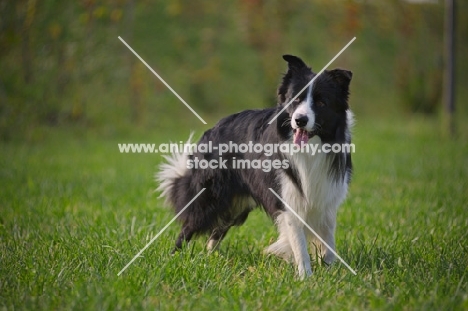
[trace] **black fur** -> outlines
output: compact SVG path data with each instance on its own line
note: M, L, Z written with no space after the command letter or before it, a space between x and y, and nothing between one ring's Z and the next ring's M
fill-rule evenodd
M234 169L231 164L234 157L237 159L284 160L285 156L280 153L274 154L270 157L256 153L233 153L223 154L222 158L227 160L228 169L187 169L184 175L172 180L168 198L177 213L203 188L207 188L188 208L180 217L182 228L176 242L176 249L181 248L184 242L188 242L194 235L207 234L216 240L222 240L231 226L243 224L251 210L256 206L261 206L273 220L284 209L283 205L268 189L281 193L278 170L264 171L260 169ZM300 95L298 101L291 104L271 125L267 124L316 74L298 57L286 55L282 57L288 62L289 69L278 89L278 105L273 108L243 111L222 119L211 129L205 132L198 143L206 143L210 141L215 145L231 141L238 144L249 142L279 144L283 142L290 142L293 134L290 119L299 102L305 98L307 91ZM323 72L315 81L312 93L314 104L312 109L316 116L316 130L313 134L319 136L324 143L350 142L346 132L348 128L346 112L348 108L348 89L352 74L348 71L337 69ZM330 154L332 163L329 174L336 179L343 179L347 172L351 173L351 154ZM301 193L307 185L301 182L293 162L287 169L281 169ZM216 159L221 158L216 150L212 153L194 153L190 159ZM240 206L236 203L241 198L252 198L255 204Z

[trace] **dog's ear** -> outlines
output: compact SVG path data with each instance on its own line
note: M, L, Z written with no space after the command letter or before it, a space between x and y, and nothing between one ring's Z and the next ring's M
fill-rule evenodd
M308 68L306 64L298 57L291 55L283 55L283 59L288 62L288 64L289 70L296 71L304 68Z
M288 62L288 66L289 70L284 76L282 82L277 91L278 97L278 104L281 105L286 101L286 95L293 79L293 77L297 76L301 77L302 72L308 74L311 70L300 58L292 55L283 55L283 59Z
M338 82L338 84L346 89L349 87L349 84L352 78L352 72L347 70L339 69L335 69L329 71L330 76L337 82Z

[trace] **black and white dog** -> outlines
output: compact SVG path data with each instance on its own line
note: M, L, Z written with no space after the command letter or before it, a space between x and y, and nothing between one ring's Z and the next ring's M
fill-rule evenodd
M303 224L269 189L273 189L334 251L337 208L345 198L352 171L350 152L318 152L314 154L299 152L294 154L281 152L270 155L234 150L220 155L216 149L210 152L178 153L166 157L167 163L162 164L158 173L159 189L178 214L203 188L207 188L180 216L182 228L176 243L176 249L180 248L195 235L204 234L209 235L208 248L215 249L232 226L243 224L252 210L260 205L276 223L279 233L279 239L267 248L266 252L280 256L286 260L295 262L300 277L312 274L308 243L319 251L325 263L331 263L335 258L335 254L320 243ZM211 143L215 146L222 143L246 144L250 142L261 144L317 144L319 148L325 144L342 144L351 142L350 128L354 119L347 103L352 72L339 69L325 71L277 117L271 125L267 123L276 116L291 99L295 97L316 75L299 57L284 55L289 67L278 89L278 104L275 108L243 111L222 119L211 129L204 133L197 145ZM281 166L268 171L254 168L236 168L233 163L238 160L280 160ZM226 168L190 169L187 163L195 159L222 159L226 160Z

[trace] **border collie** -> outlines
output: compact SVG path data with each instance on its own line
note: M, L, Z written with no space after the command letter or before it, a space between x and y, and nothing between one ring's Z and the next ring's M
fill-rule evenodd
M312 272L308 246L315 247L324 262L329 265L336 256L313 236L303 224L269 189L273 189L331 248L335 249L335 233L337 209L345 198L352 171L351 156L349 152L309 153L275 153L270 156L251 152L244 153L233 151L220 155L219 151L203 152L197 151L191 154L176 153L166 157L167 163L162 164L156 177L160 184L158 189L178 214L202 189L207 188L180 216L182 228L175 244L175 250L179 249L194 236L204 234L209 235L208 250L216 249L231 227L243 224L252 210L258 206L262 207L275 223L279 232L278 240L264 251L295 263L299 277L310 276ZM278 104L275 108L242 111L222 119L212 128L204 133L198 144L218 144L231 142L239 145L249 143L302 145L316 143L319 147L325 144L351 143L350 129L354 120L348 105L349 86L352 76L350 71L338 69L324 71L272 123L268 124L316 75L299 57L284 54L283 58L289 65L277 92ZM240 169L231 164L237 159L250 160L278 160L289 165L267 171L260 169ZM187 162L196 159L227 159L226 168L190 169Z

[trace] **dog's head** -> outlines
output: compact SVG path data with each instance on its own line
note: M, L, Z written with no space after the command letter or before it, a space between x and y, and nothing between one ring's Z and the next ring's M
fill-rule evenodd
M294 143L298 144L305 143L311 138L316 135L320 137L323 142L344 141L347 127L347 118L349 87L352 76L350 71L340 69L326 70L318 76L298 57L290 55L284 55L282 58L288 62L288 71L285 75L281 84L278 89L278 104L282 107L286 106L295 96L296 98L287 108L280 118L278 118L278 125L283 132L287 128L290 134L292 130L293 139ZM300 92L315 76L315 79L312 84L301 93Z

